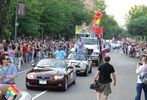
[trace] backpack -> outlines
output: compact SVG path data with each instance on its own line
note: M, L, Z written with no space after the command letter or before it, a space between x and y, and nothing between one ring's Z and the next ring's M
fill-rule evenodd
M142 82L143 83L147 85L147 73L145 73L141 76L140 74L140 78Z

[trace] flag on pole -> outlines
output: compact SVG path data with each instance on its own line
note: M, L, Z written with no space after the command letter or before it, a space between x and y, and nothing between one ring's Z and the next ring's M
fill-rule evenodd
M9 84L11 85L9 86L5 96L6 100L7 99L10 97L12 97L19 93L19 89L18 91L13 84Z
M93 32L94 31L96 35L101 36L103 35L103 28L104 27L100 26L101 27L97 26L93 28Z
M98 25L100 24L100 19L97 19L95 23Z
M24 16L26 11L26 7L24 3L22 2L21 1L18 5L18 16Z

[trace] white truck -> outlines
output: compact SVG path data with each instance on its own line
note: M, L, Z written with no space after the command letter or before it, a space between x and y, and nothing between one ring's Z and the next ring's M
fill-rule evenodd
M89 37L82 37L82 41L84 42L84 48L88 49L87 50L87 55L91 57L93 63L94 62L96 65L97 67L99 59L99 54L100 52L97 38Z

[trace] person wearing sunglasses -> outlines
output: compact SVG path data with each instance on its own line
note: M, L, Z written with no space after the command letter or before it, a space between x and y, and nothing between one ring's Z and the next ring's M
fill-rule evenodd
M17 69L15 65L10 63L8 54L3 54L5 55L0 56L0 66L1 64L0 69L0 100L2 100L2 95L4 95L6 93L7 89L10 84L15 84L15 80L14 80L16 77Z

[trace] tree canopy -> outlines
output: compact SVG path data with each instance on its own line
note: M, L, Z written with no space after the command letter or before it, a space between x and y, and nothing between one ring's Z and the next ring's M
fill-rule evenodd
M122 30L114 19L107 15L105 11L106 7L105 2L104 0L94 0L94 6L93 10L87 10L82 0L32 0L22 0L24 1L19 0L19 2L23 2L24 3L26 8L25 15L21 17L18 16L18 27L17 36L30 36L28 35L35 36L40 36L43 34L46 36L57 37L61 37L59 36L66 37L70 37L74 35L75 33L75 26L78 25L82 25L83 21L89 24L93 18L95 11L100 11L104 14L103 15L101 19L101 24L104 28L104 37L110 38L117 35L122 34ZM0 33L2 38L13 38L14 36L15 17L15 13L17 5L16 0L1 0L0 8L2 8L0 14Z
M135 36L139 35L140 36L147 36L147 6L141 5L143 6L135 6L130 9L128 16L127 24L127 28L129 33Z

